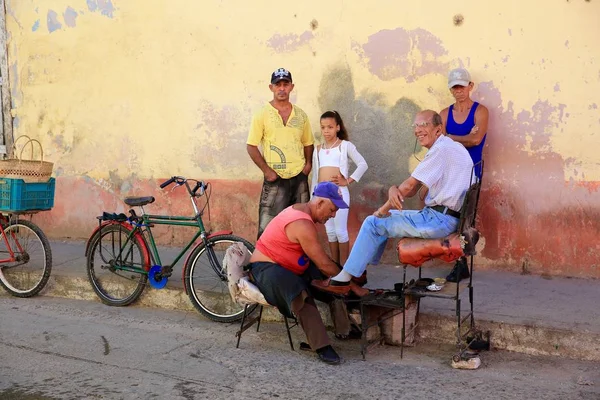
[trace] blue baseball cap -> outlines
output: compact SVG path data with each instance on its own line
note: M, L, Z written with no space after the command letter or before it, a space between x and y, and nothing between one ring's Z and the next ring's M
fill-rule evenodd
M331 182L319 182L316 186L312 195L316 196L329 199L340 209L348 209L349 207L345 202L340 192L339 187L335 184Z

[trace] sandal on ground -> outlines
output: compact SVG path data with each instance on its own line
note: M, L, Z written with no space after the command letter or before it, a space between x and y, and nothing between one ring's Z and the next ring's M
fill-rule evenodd
M349 334L346 335L342 334L335 334L334 336L339 340L352 340L361 339L362 337L362 333L358 330L350 330Z
M312 349L310 345L308 343L304 342L300 342L299 346L300 350L305 351L312 351Z

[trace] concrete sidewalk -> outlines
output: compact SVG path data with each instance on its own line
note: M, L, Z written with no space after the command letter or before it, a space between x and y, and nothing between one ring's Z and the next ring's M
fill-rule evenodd
M553 278L500 272L476 271L473 280L476 323L479 327L492 332L492 345L497 348L533 354L546 354L588 360L600 360L600 296L600 281L587 279L563 278ZM41 294L45 295L98 301L87 279L84 241L52 241L53 267L50 283ZM454 339L455 319L453 301L443 299L425 298L421 302L420 324L419 335L422 340L452 343ZM195 311L182 289L181 271L183 260L176 266L166 289L158 290L147 287L138 304L155 307L188 311ZM369 268L369 288L393 288L394 283L402 281L402 269L388 265ZM422 269L424 277L443 277L448 273L451 266ZM166 264L177 255L178 249L160 247L161 257ZM462 307L465 311L468 306L468 293L462 295ZM417 269L409 268L408 272L411 277L416 277ZM266 318L279 319L278 313L270 313Z

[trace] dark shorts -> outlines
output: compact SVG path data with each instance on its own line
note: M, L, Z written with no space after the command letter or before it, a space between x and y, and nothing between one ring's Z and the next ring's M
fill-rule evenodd
M265 262L256 262L249 265L255 284L264 296L268 303L277 307L282 314L292 318L291 302L305 289L310 296L322 302L329 303L334 300L334 297L323 292L317 291L311 291L310 282L314 279L324 279L325 277L318 269L315 264L311 262L307 270L301 275L297 275L275 263Z
M259 216L258 239L270 221L282 211L286 208L297 203L305 203L309 201L310 196L308 182L308 176L302 173L290 179L279 178L273 182L264 181L262 189L259 207Z

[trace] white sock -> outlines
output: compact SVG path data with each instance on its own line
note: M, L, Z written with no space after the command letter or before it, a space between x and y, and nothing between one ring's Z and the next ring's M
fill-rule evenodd
M352 276L352 275L347 272L343 269L342 269L340 273L337 275L331 278L332 279L339 282L348 282L351 280Z

